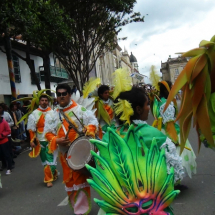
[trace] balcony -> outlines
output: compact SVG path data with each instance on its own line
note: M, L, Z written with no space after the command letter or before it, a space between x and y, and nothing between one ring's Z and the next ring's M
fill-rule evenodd
M55 82L58 83L64 80L67 80L69 78L68 74L64 68L54 67L56 66L50 66L50 77L51 75L50 80L51 82ZM45 77L44 79L44 71L43 67L38 68L40 69L41 80L44 81Z

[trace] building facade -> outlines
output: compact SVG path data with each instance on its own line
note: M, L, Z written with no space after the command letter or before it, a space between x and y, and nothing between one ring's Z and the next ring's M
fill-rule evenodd
M181 57L173 58L169 57L167 61L168 62L161 62L161 67L160 71L162 74L162 80L169 81L171 81L174 85L174 83L178 76L184 68L188 61L187 58Z
M13 55L13 62L15 79L16 91L18 97L22 97L31 96L34 90L37 90L37 86L36 86L33 78L32 78L30 70L26 62L19 58L15 55ZM11 91L9 75L7 61L6 54L0 51L0 66L1 64L0 71L0 102L4 102L10 105L12 97L11 96ZM60 66L60 65L53 55L54 54L50 54L50 69L51 75L50 79L51 83L51 89L54 90L56 89L58 83L64 80L68 80L68 75L65 69ZM35 69L35 71L40 82L41 88L45 89L43 62L43 58L33 55L30 56ZM22 56L25 57L25 52L21 51L17 49L12 49Z
M144 75L140 74L138 68L138 63L136 58L133 54L129 55L125 47L123 52L122 48L118 45L117 46L111 53L110 51L105 53L97 60L95 68L96 68L95 76L101 78L103 84L112 85L113 85L113 82L112 75L116 69L121 68L128 70L133 80L133 84L137 84L145 82L144 81Z
M121 47L119 45L111 52L109 51L100 56L96 63L94 69L90 73L90 77L98 77L101 79L102 83L113 87L113 82L112 75L116 69L121 68L125 68L130 74L135 85L144 82L144 76L139 73L137 59L133 54L129 55L125 48L123 52ZM37 89L34 80L31 76L30 70L26 62L14 55L13 56L13 62L16 86L16 92L18 97L22 97L31 96L33 91ZM0 102L4 102L9 105L11 102L11 92L9 74L8 70L6 54L2 52L0 52L0 92ZM51 90L55 90L58 83L68 83L72 87L74 82L69 77L66 71L56 57L52 54L50 54L50 71L51 75L50 79L51 83ZM35 68L35 71L40 82L41 88L43 89L45 88L44 75L43 60L42 58L32 54L31 57L32 62ZM20 49L13 49L21 56L25 57L25 52Z

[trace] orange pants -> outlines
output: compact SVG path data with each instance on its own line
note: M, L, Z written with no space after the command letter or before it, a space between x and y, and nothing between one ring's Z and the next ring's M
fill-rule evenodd
M70 167L68 165L66 159L66 154L64 157L61 153L60 158L63 169L63 180L66 186L66 190L69 198L69 202L73 209L74 209L74 213L78 215L84 215L89 213L91 209L90 193L90 189L89 185L86 181L88 177L76 171L72 171Z

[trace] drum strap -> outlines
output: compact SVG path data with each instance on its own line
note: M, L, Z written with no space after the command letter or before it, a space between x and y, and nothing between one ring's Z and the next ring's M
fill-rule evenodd
M67 117L63 111L64 110L60 110L60 114L62 114L64 118L67 122L69 125L69 127L73 128L79 135L82 135L82 133L77 130L77 129ZM62 123L62 125L63 125L63 124ZM65 127L64 126L64 128L65 128ZM65 132L65 131L64 130L64 132Z

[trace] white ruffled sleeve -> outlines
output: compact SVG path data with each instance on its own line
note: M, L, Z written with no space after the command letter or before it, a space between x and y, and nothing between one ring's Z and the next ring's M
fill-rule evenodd
M83 123L85 126L92 125L96 126L96 129L98 129L98 121L93 112L81 106L80 105L80 110L79 114L80 114L83 121Z
M160 110L160 114L163 120L163 124L165 124L170 121L174 121L175 119L175 109L173 103L172 101L164 113L163 112L164 108L166 104L165 102L162 106L161 104Z
M174 177L175 184L178 181L183 179L184 173L184 169L182 163L182 158L178 155L175 144L167 137L166 142L162 144L160 148L162 149L163 147L165 150L166 159L167 167L168 174L169 172L171 167L174 167L174 169L175 175L174 173L175 179Z
M59 112L55 111L51 113L47 113L45 119L44 136L47 133L52 133L56 135L57 133L57 129L59 121L58 113Z
M32 130L30 131L36 132L37 128L36 130L36 119L33 114L33 113L29 115L28 120L27 126L27 130Z

